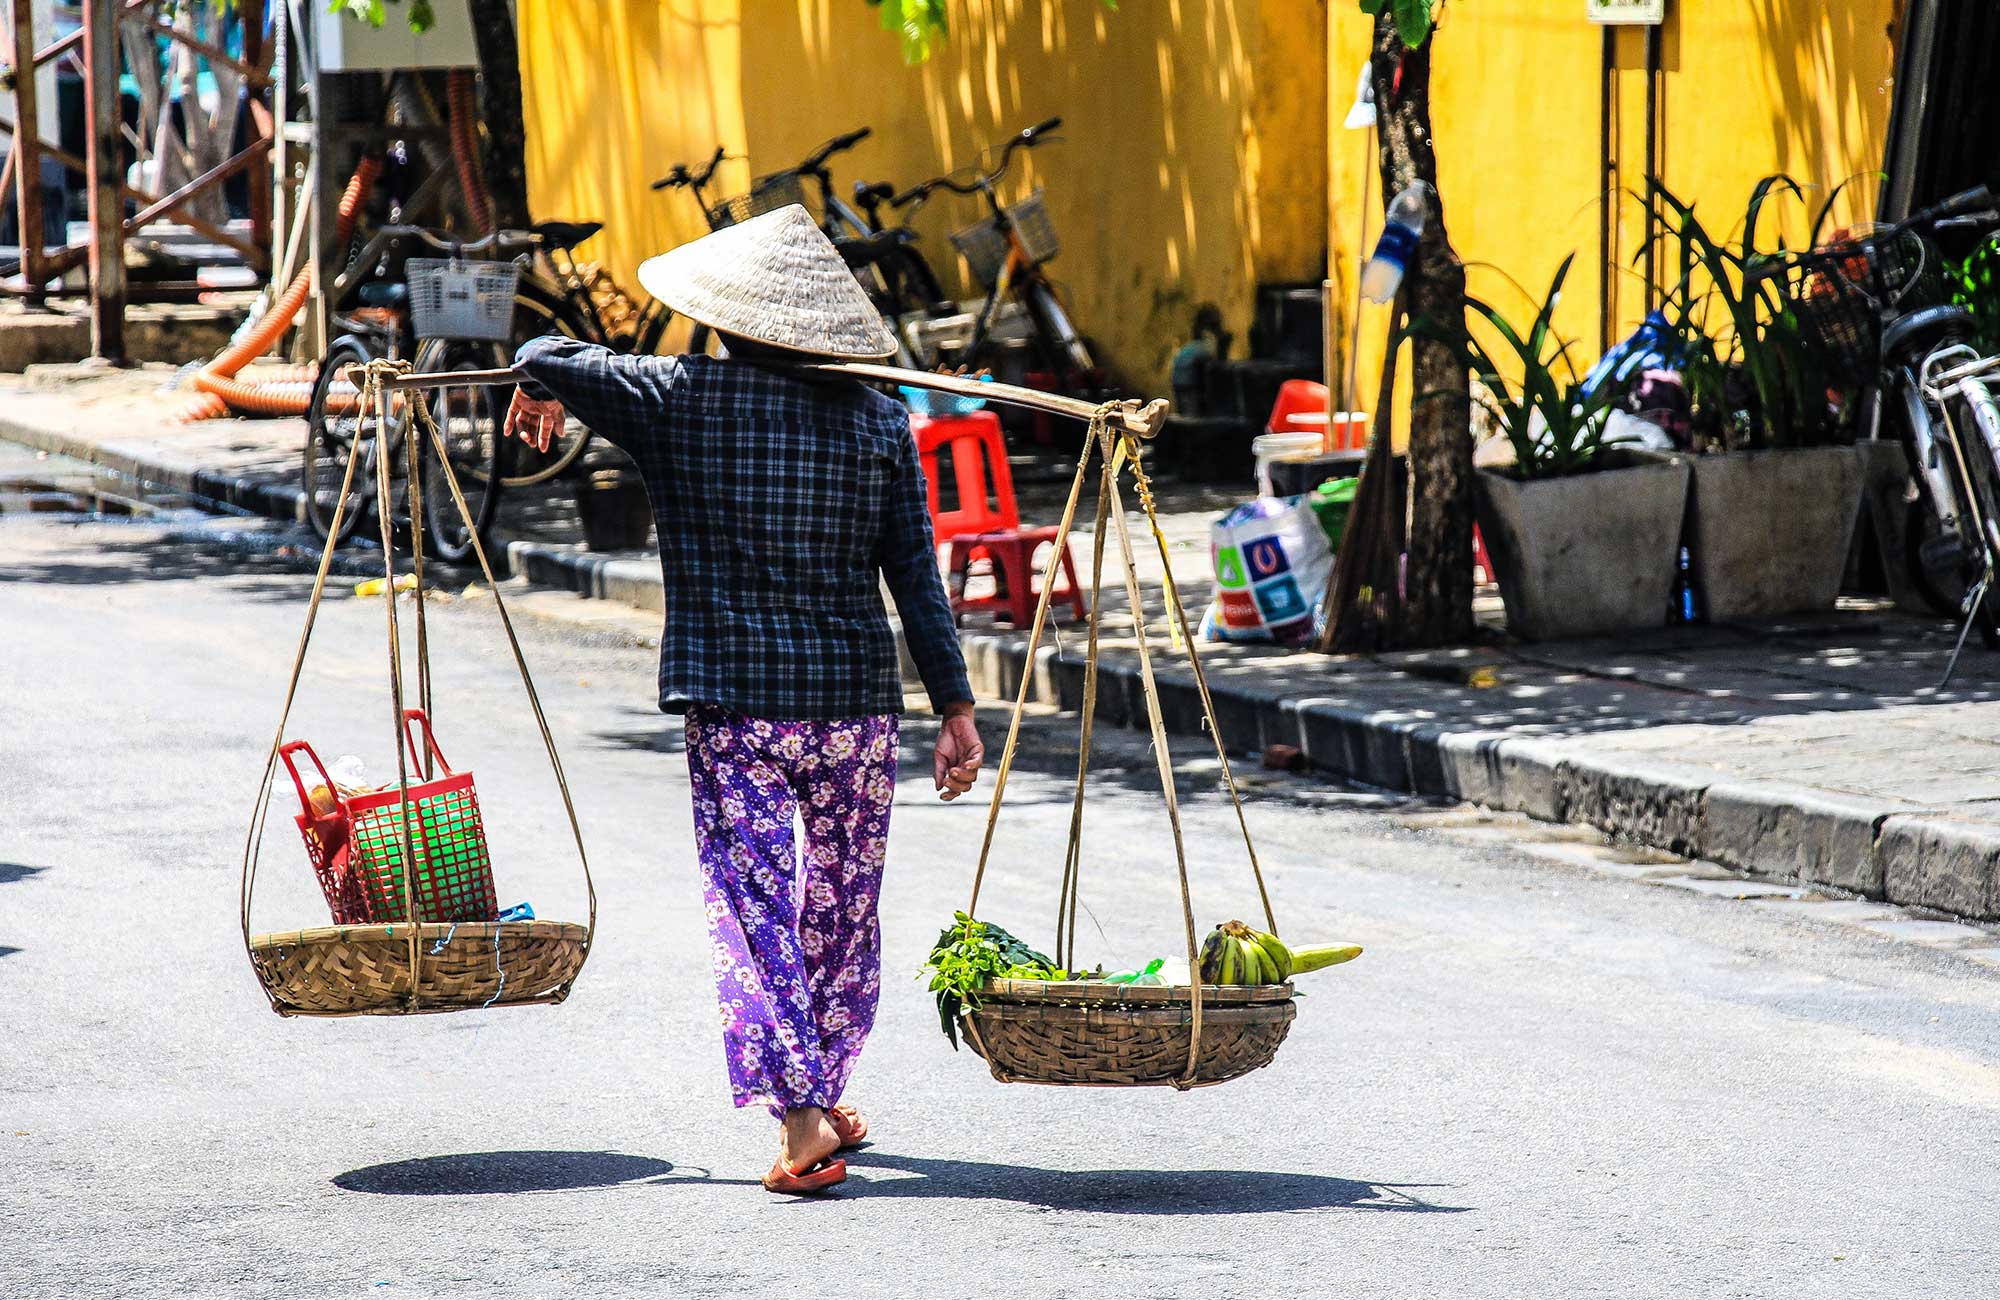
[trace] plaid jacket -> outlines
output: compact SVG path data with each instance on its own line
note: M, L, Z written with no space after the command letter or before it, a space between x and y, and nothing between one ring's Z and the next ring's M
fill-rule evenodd
M901 672L878 575L894 596L912 655L934 707L972 698L952 615L938 569L922 468L904 407L858 382L813 379L709 356L628 356L566 338L545 336L522 345L514 363L531 378L530 395L555 398L586 425L631 456L642 474L656 520L666 600L659 682L661 709L676 713L697 701L773 719L829 719L902 711Z

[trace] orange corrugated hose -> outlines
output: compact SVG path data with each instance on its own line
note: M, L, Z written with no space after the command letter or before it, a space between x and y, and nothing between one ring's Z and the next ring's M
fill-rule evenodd
M447 75L448 133L468 213L481 236L492 233L494 224L491 202L483 183L477 148L477 118L474 100L474 77L470 69L453 69Z
M300 271L251 332L230 345L192 377L198 393L178 417L185 421L220 418L231 413L270 416L304 415L308 409L313 375L308 368L301 379L297 368L283 379L250 383L234 378L242 368L267 351L291 325L312 288L311 263ZM381 169L381 159L371 155L362 157L340 200L336 228L337 243L346 243L359 212Z

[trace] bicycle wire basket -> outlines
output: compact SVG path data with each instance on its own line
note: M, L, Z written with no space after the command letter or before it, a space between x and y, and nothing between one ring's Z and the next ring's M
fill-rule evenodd
M795 204L805 206L806 198L803 184L796 170L770 174L754 180L748 193L720 201L708 208L707 217L711 230L719 230L756 216Z
M1008 231L998 216L991 216L949 236L950 241L965 259L976 281L988 289L997 284L1009 252ZM1061 248L1044 200L1044 192L1038 188L1025 198L1005 209L1007 217L1018 234L1024 253L1032 264L1041 265L1053 259Z
M1789 255L1766 272L1779 280L1783 297L1797 317L1803 339L1825 366L1830 377L1858 387L1873 382L1878 369L1881 332L1886 319L1951 301L1939 250L1916 232L1903 231L1838 240L1809 251Z
M513 262L495 261L471 262L445 258L410 258L406 264L411 325L419 339L460 339L506 341L512 333L514 303L521 268Z

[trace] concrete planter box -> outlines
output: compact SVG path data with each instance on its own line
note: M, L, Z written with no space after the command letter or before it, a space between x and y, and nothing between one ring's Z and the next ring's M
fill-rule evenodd
M1862 454L1852 446L1739 452L1695 457L1688 540L1693 573L1710 620L1774 615L1830 608L1838 594L1857 520L1864 479Z
M1570 477L1524 481L1482 469L1475 477L1478 521L1499 582L1511 633L1524 640L1543 640L1663 626L1666 621L1690 476L1686 461L1617 451L1613 467Z

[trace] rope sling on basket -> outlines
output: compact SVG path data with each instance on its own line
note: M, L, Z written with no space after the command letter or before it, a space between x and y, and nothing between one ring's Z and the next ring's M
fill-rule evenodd
M420 457L433 453L487 581L554 775L581 863L588 903L587 924L535 919L499 921L487 843L471 773L452 770L432 733L432 691L423 576L424 492L409 493L418 689L418 707L406 707L391 511L377 510L384 560L395 785L368 794L343 793L307 743L284 739L334 555L331 543L322 552L245 846L240 897L242 933L247 953L274 1011L287 1016L397 1015L564 1001L587 957L596 927L597 901L579 826L560 757L503 598L426 399L399 391L408 362L376 360L361 369L360 417L328 533L338 538L370 423L378 440L389 427L392 398L414 419L415 434L404 439L409 482L420 483ZM252 934L251 907L276 768L282 760L300 799L299 830L336 924L288 932ZM388 454L373 456L377 501L391 501ZM302 753L319 772L326 795L316 802L296 767ZM425 743L420 753L411 724L421 725Z
M1164 604L1184 645L1271 934L1278 928L1213 708L1208 685L1183 608L1136 439L1145 436L1114 403L1092 412L1089 430L1046 567L1028 641L1031 659L1045 629L1057 572L1093 458L1099 459L1098 497L1092 550L1091 605L1075 786L1057 913L1057 959L1073 967L1085 792L1098 680L1106 523L1116 531L1134 630L1149 727L1174 845L1191 983L1169 986L1003 979L990 981L964 1014L966 1038L1001 1082L1107 1086L1169 1085L1182 1090L1230 1081L1272 1062L1296 1014L1291 983L1239 986L1203 985L1178 799L1152 663L1133 549L1118 478L1127 465L1164 567ZM1024 671L1003 749L966 915L976 911L1034 674Z

